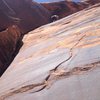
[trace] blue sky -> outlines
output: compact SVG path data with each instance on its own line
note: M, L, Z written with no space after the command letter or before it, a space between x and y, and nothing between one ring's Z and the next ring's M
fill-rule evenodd
M34 1L41 2L47 2L58 1L64 1L62 0L36 0ZM82 1L80 0L72 0L76 2Z

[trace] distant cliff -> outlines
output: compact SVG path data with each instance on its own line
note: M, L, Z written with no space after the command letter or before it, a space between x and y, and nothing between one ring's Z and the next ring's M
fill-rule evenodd
M8 27L12 25L17 25L23 33L25 33L42 25L46 24L50 22L49 19L50 21L50 14L48 10L41 5L35 2L33 2L30 0L7 0L3 1L5 0L0 0L0 30L6 29Z
M76 12L81 10L87 7L88 7L88 5L84 3L77 3L70 1L58 1L60 2L46 3L42 3L42 5L46 8L54 15L54 14L60 16L58 17L62 18Z
M66 16L81 10L89 6L90 5L92 5L96 3L100 2L100 0L89 0L82 2L78 2L78 3L71 1L63 1L48 3L42 3L40 4L35 2L31 0L0 0L0 31L4 30L9 27L13 25L17 25L22 33L26 33L36 28L45 24L47 24L51 22L51 16L54 15L58 15L60 19L61 18L62 18Z
M46 8L54 15L54 14L60 16L58 17L62 18L74 13L86 8L90 6L100 2L100 0L85 0L82 2L74 2L71 0L66 0L57 2L45 3L40 3Z

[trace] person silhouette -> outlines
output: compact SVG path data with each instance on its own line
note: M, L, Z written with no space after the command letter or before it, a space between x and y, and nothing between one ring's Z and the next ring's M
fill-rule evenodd
M59 16L57 15L52 15L51 18L52 23L53 22L58 20L59 18Z

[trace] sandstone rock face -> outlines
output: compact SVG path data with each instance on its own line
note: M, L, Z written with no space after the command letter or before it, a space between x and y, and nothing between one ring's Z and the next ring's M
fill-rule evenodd
M8 27L12 25L15 25L19 26L20 30L24 33L25 33L42 25L46 24L50 22L50 14L48 10L46 9L41 5L35 2L32 2L32 0L0 0L0 30L5 29Z
M55 100L100 100L100 32L100 7L99 5L95 6L94 7L80 11L81 12L76 13L58 21L41 27L35 30L30 32L26 35L25 36L23 40L24 45L22 47L20 51L12 63L3 75L0 80L0 100Z
M17 44L20 45L18 42L21 40L21 34L19 30L16 26L11 26L13 27L10 27L7 29L1 32L0 33L0 76L1 76L11 62L13 57L14 57L17 47Z

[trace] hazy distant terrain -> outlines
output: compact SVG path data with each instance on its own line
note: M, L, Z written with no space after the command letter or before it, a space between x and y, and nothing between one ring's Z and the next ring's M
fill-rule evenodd
M55 2L60 1L67 1L65 0L36 0L34 1L41 2L54 2L57 1ZM73 1L78 2L83 0L66 0L69 1Z

